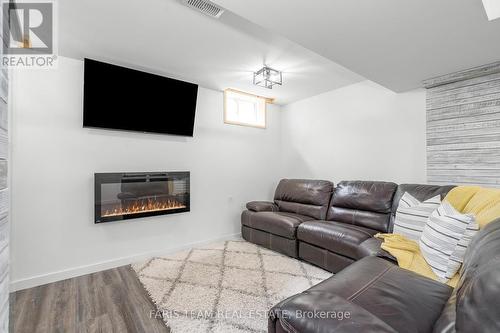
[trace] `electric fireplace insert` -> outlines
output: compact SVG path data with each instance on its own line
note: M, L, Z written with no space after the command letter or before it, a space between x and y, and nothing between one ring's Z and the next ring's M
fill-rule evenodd
M95 223L99 223L139 218L151 216L170 214L190 211L190 176L189 172L147 172L143 173L95 173Z

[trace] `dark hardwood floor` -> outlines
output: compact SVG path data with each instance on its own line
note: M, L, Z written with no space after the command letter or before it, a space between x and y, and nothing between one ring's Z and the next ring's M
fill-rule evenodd
M113 269L87 275L15 292L11 294L10 332L19 333L36 333L107 332L130 332L163 333L169 331L160 318L150 317L151 311L155 311L155 307L129 265Z

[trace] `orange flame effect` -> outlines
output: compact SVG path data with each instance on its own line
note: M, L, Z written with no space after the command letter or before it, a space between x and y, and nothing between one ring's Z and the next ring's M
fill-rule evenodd
M186 206L174 200L159 201L151 199L137 201L127 206L123 207L121 205L109 210L106 210L104 214L101 215L104 217L108 217L126 215L136 214L149 212L162 211L186 208Z

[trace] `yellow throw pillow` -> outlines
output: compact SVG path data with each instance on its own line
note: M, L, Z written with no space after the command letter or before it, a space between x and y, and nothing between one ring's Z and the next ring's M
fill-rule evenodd
M476 221L479 225L481 229L482 228L489 223L498 218L500 218L500 189L483 188L477 192L468 203L464 209L462 213L472 214L476 217Z

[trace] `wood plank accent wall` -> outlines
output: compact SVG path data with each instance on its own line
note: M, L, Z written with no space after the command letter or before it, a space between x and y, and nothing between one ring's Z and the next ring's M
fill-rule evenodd
M422 83L427 89L426 105L427 111L427 176L429 184L475 184L490 187L500 187L500 62L499 62L427 80Z
M0 68L0 333L7 333L9 330L9 245L10 231L8 214L9 208L9 193L7 177L8 161L8 85L8 68ZM2 49L2 40L0 36L0 54Z

